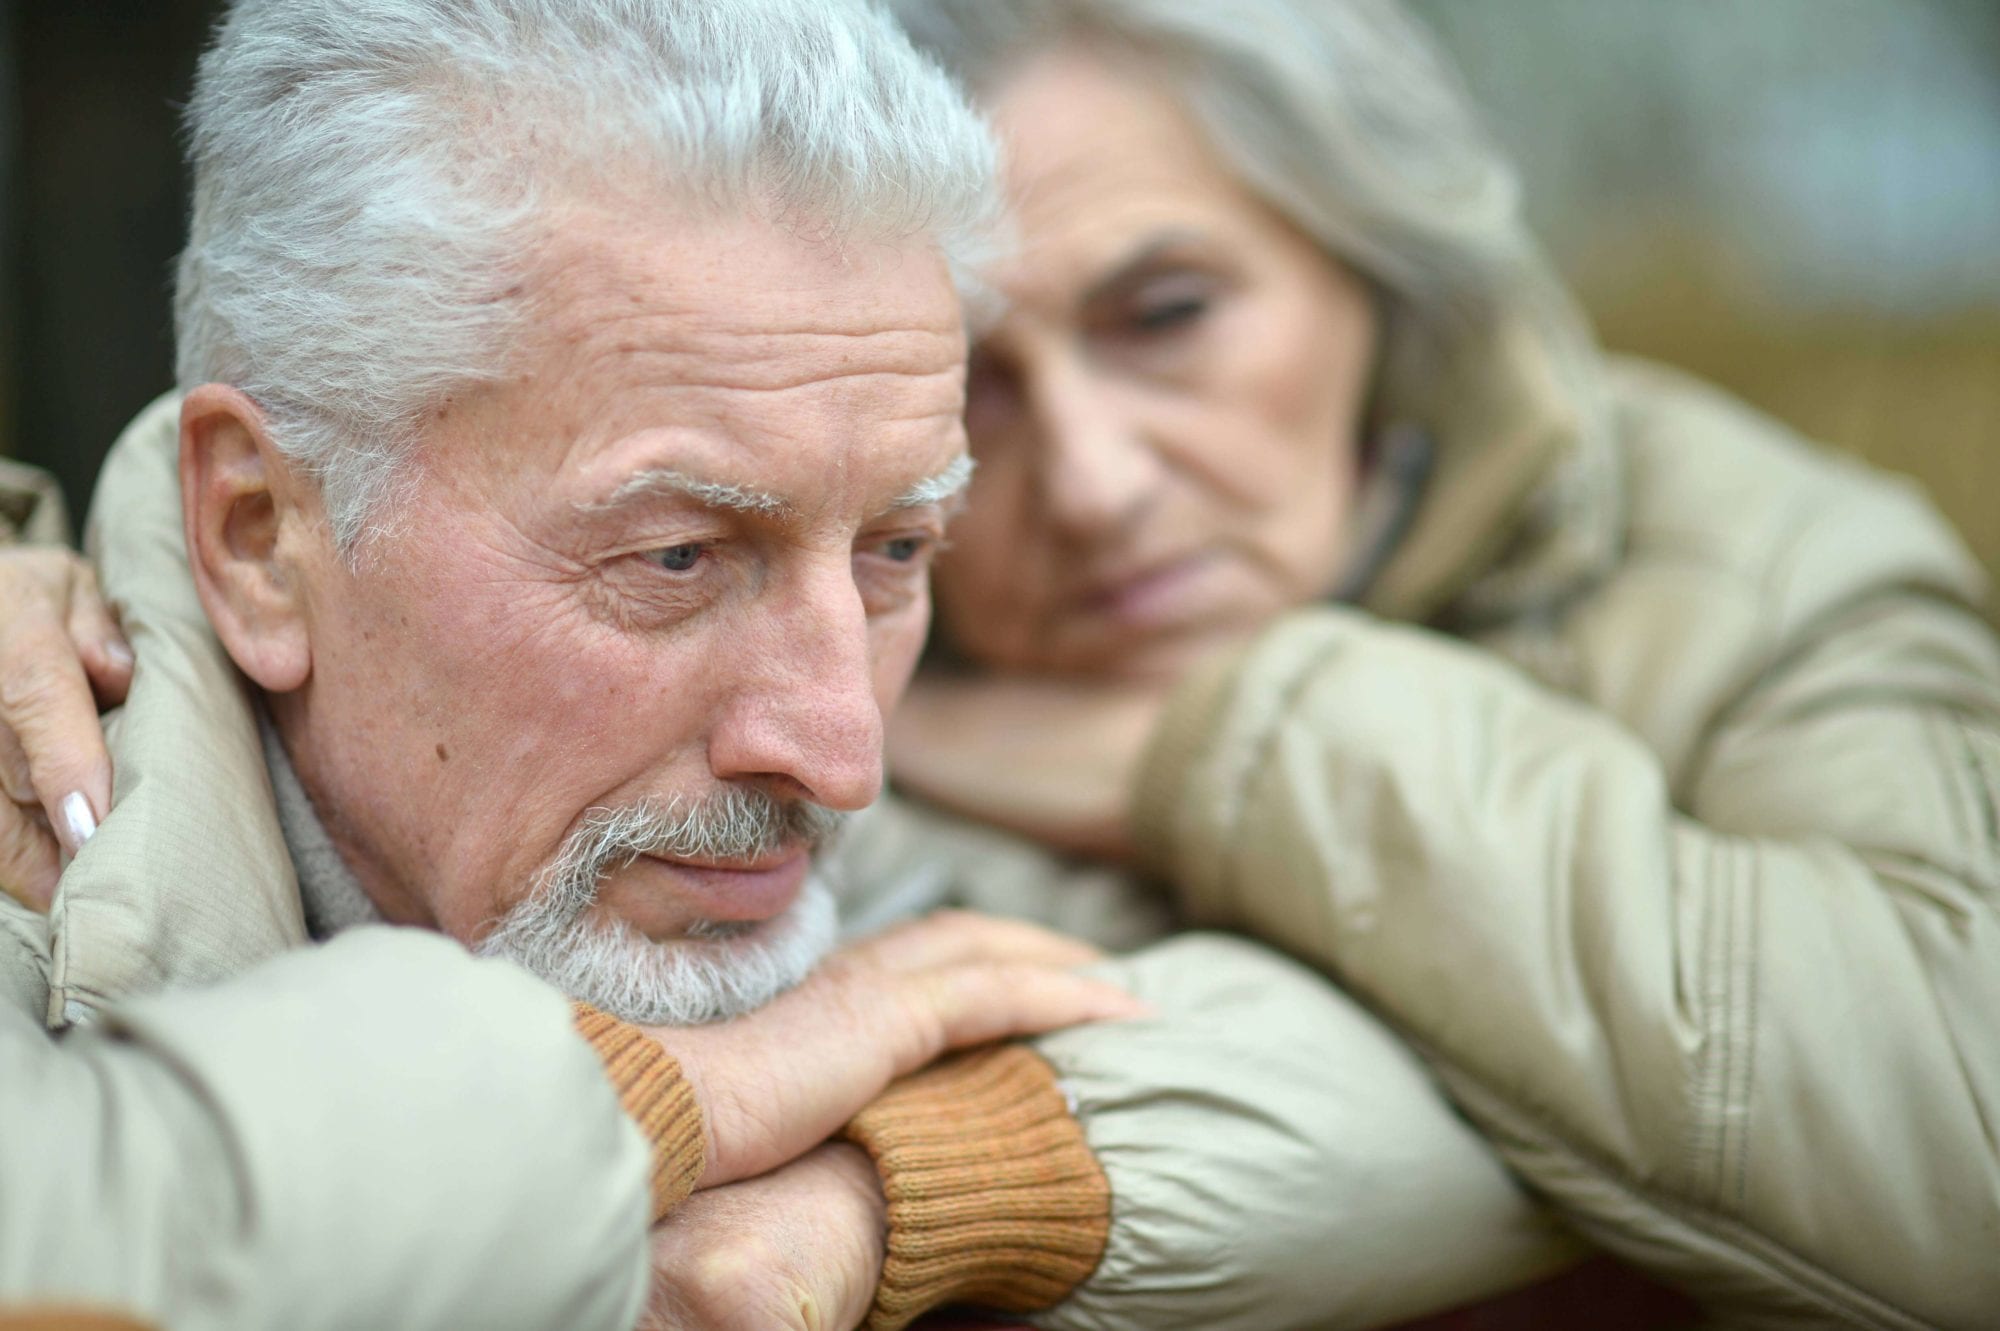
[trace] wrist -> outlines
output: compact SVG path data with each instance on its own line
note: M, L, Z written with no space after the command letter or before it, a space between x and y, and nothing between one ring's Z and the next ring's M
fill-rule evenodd
M895 1084L848 1126L845 1135L868 1150L886 1198L887 1246L868 1331L894 1331L934 1308L962 1302L1017 1312L1046 1309L1062 1301L1096 1268L1109 1233L1110 1188L1046 1062L1025 1046L1008 1045L950 1059Z
M714 1150L708 1139L707 1118L682 1065L643 1030L617 1020L583 1003L573 1004L573 1019L577 1030L596 1050L621 1104L647 1141L652 1156L650 1184L653 1200L652 1221L657 1221L693 1190Z
M842 1214L848 1218L853 1233L861 1237L868 1246L869 1259L866 1264L870 1275L867 1287L872 1290L879 1285L886 1258L889 1233L888 1204L881 1177L874 1161L864 1149L848 1140L834 1140L817 1148L812 1158L834 1178L843 1202Z

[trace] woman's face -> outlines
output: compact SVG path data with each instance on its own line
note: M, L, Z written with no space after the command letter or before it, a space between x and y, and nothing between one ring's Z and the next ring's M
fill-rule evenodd
M1358 433L1375 347L1375 316L1366 286L1237 182L1191 122L1142 74L1079 52L1038 57L1000 87L991 109L1009 152L1009 184L1022 247L999 277L1011 305L1003 322L973 350L966 418L979 473L936 578L936 603L952 644L982 668L1095 676L1162 676L1331 589L1356 482Z

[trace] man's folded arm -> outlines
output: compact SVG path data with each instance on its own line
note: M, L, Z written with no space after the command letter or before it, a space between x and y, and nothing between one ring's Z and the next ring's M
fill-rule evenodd
M1356 1328L1386 1325L1484 1299L1560 1270L1584 1251L1513 1180L1482 1140L1450 1109L1417 1059L1347 996L1308 970L1241 939L1191 933L1106 964L1103 972L1160 1009L1150 1020L1084 1027L947 1061L896 1084L847 1129L876 1159L888 1200L890 1244L868 1331L895 1331L926 1310L960 1303L1023 1314L1052 1331L1271 1331L1277 1327Z
M1456 1113L1414 1054L1338 987L1260 945L1218 935L1186 934L1155 942L1171 926L1161 895L1122 873L1070 863L1010 836L892 796L856 822L837 855L844 903L864 926L947 906L1030 919L1116 951L1141 949L1104 964L1101 973L1157 1009L1152 1020L1087 1026L1034 1040L1034 1068L1076 1107L1062 1116L1102 1172L1109 1193L1104 1249L1085 1277L1059 1299L988 1302L1062 1331L1272 1331L1272 1327L1374 1327L1473 1302L1552 1273L1584 1251L1516 1181L1485 1140ZM942 1178L979 1169L981 1117L914 1077L889 1092L911 1097L899 1121L930 1124L921 1154ZM1001 1242L967 1225L954 1243L924 1227L928 1265L901 1271L948 1274L963 1290L1008 1284L1007 1265L1037 1240ZM917 1274L900 1274L893 1249L883 1289L920 1288ZM1026 1195L1010 1197L1012 1234L1024 1233ZM1055 1204L1040 1232L1062 1235L1069 1216Z

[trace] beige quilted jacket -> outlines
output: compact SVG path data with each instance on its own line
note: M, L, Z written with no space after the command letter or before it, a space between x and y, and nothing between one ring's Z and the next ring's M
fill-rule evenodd
M2000 645L1979 617L1980 571L1914 488L1813 449L1719 395L1659 370L1612 371L1603 429L1561 432L1484 476L1541 475L1540 492L1508 522L1422 525L1367 608L1296 613L1184 688L1154 744L1136 810L1146 854L1196 921L1259 934L1339 979L1418 1049L1514 1169L1601 1243L1711 1299L1737 1321L1887 1327L2000 1327ZM1492 459L1453 457L1448 439L1440 485Z

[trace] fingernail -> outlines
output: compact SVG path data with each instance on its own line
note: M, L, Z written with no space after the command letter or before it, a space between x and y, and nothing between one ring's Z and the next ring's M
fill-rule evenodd
M120 641L112 641L105 645L105 652L112 664L124 669L131 669L135 662L134 654L129 646Z
M59 812L64 832L67 852L73 858L96 831L97 823L89 803L81 792L72 792L59 803Z

